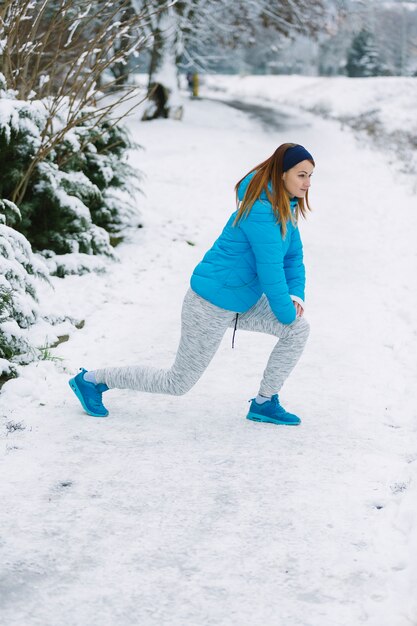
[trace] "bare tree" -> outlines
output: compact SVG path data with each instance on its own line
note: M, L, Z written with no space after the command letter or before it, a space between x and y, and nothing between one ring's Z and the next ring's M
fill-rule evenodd
M4 0L0 5L0 23L2 30L2 47L0 51L0 71L4 74L8 87L14 89L22 100L42 98L42 105L47 109L47 122L42 130L40 144L24 176L16 186L12 200L18 204L24 196L29 180L38 163L45 159L70 129L86 119L98 125L106 118L116 125L130 110L120 113L122 104L131 101L133 107L138 105L137 88L131 84L120 90L120 84L126 82L117 76L103 82L110 67L119 64L126 64L131 53L138 52L145 44L144 14L136 11L126 16L124 11L131 6L130 0L104 0L97 2L82 0ZM61 120L64 113L64 122L59 125L53 124L59 115ZM117 88L116 94L109 96Z
M149 86L152 94L162 87L166 101L160 115L178 115L179 108L177 67L181 57L196 65L204 66L208 50L212 51L214 46L224 50L247 48L264 36L265 30L273 30L279 38L287 38L297 34L313 34L322 26L326 15L326 7L325 0L318 0L313 3L309 0L278 0L272 3L268 0L236 0L232 2L223 0L131 0L137 14L144 13L150 18L145 20L146 37L151 46L149 77ZM151 117L158 116L154 105L154 110L150 109Z

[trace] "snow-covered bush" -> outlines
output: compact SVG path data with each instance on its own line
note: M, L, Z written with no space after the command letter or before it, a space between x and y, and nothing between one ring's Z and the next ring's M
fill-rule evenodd
M61 169L67 173L65 186L67 190L80 198L88 207L94 223L117 237L126 226L139 223L139 214L135 200L140 193L138 185L139 173L130 166L126 159L127 151L133 147L126 130L122 127L113 125L106 121L101 122L99 126L94 126L88 121L81 120L80 124L65 136L63 141L55 149L54 156Z
M27 239L8 224L13 224L20 219L20 213L16 205L9 201L0 199L0 377L15 375L13 364L19 355L25 355L25 360L32 360L34 351L27 336L27 329L37 321L39 313L36 295L35 277L48 279L48 271L45 265L33 253Z
M23 220L15 227L30 241L34 251L48 250L60 254L75 253L113 255L109 233L119 236L122 228L139 222L139 214L134 198L137 194L137 174L126 161L126 152L131 146L125 131L106 120L98 121L94 110L90 109L84 111L73 127L67 129L70 102L65 98L51 121L49 98L27 101L17 100L14 93L3 86L0 95L0 197L18 201ZM124 192L123 201L115 202L116 195Z

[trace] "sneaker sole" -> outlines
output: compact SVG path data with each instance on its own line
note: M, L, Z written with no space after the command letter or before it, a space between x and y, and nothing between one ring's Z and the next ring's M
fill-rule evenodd
M85 403L82 395L79 389L75 380L76 379L70 379L69 384L70 387L73 391L77 397L86 413L90 415L91 416L100 418L107 417L109 413L108 411L104 414L99 414L95 413L89 409L88 408Z
M246 418L253 421L265 423L272 423L278 425L285 425L296 426L300 424L302 420L296 421L292 421L290 422L276 419L254 413L248 413Z

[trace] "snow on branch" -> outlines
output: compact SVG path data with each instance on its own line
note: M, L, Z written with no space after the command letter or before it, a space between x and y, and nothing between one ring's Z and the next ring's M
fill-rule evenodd
M24 196L30 179L38 164L48 156L69 130L85 119L101 124L105 115L113 117L119 121L125 116L118 114L125 102L134 99L136 107L141 101L140 88L134 84L128 84L126 80L129 57L140 52L145 42L144 31L146 19L144 12L137 12L132 9L131 0L104 0L97 2L82 0L62 0L52 3L45 0L5 0L0 6L0 24L2 28L2 39L0 59L5 81L10 91L21 101L43 101L47 116L39 135L39 144L29 167L23 178L17 182L12 198L18 205ZM117 65L119 71L111 77L111 73ZM54 123L59 116L60 124Z

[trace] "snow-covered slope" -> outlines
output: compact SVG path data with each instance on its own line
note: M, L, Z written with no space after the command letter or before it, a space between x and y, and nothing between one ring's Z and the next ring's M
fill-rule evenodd
M287 129L268 132L242 113L216 102L192 101L183 123L166 120L143 124L132 119L131 130L147 152L134 155L147 175L147 223L120 247L120 263L109 265L107 274L55 279L56 292L48 294L50 305L86 322L84 327L53 351L54 359L25 367L20 378L5 384L1 396L2 459L0 488L2 541L0 545L2 615L7 626L116 626L233 626L265 624L269 626L409 626L417 621L415 547L417 523L416 362L417 345L415 278L417 273L415 197L401 184L384 156L363 145L338 124L287 108ZM84 415L66 383L77 368L136 363L170 365L179 339L179 314L191 271L222 228L234 206L234 182L286 140L299 141L312 150L317 162L311 194L314 211L302 228L308 276L307 301L312 333L306 352L282 393L284 403L303 417L302 427L291 429L251 423L244 418L274 339L240 331L232 351L228 334L207 373L191 392L180 399L115 390L104 396L111 415L101 421Z
M339 120L357 130L362 131L361 138L370 137L377 146L388 151L389 155L401 160L401 168L410 179L409 183L417 193L417 116L416 112L417 94L417 77L384 77L364 78L332 77L314 77L293 75L265 76L241 76L209 75L204 78L202 90L205 94L218 95L222 97L252 99L265 104L284 104L296 109L300 108L327 118Z
M379 114L379 118L388 132L408 130L417 134L416 102L417 98L417 78L405 77L350 78L346 77L314 77L295 75L242 76L234 75L208 75L204 80L205 87L243 98L254 97L274 102L286 104L328 114L333 117L340 119L367 114L373 111Z

